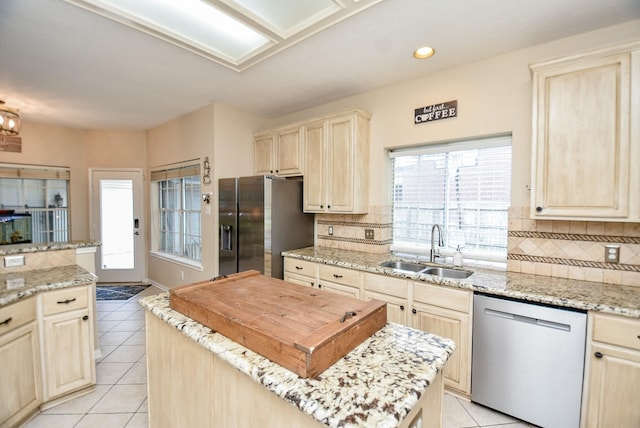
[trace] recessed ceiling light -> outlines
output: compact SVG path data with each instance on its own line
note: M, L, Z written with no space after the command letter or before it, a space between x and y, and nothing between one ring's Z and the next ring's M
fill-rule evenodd
M423 46L425 47L421 47L414 51L413 56L418 59L425 59L430 57L434 55L436 50L432 48L427 46Z

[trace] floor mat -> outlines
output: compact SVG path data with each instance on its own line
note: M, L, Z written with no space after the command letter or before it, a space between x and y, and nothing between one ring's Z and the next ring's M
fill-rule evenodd
M127 300L141 292L151 285L146 284L144 285L110 285L102 286L100 285L96 286L96 300Z

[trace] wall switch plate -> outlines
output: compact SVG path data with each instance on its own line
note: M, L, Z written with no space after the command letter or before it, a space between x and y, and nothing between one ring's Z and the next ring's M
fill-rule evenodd
M25 256L23 255L13 255L9 256L4 256L4 267L6 268L13 267L17 267L24 266L25 264Z
M330 225L328 227L328 235L331 236L333 235L333 227L334 226Z
M618 245L605 245L605 263L619 263L620 251L620 246Z
M373 240L374 238L374 229L365 229L365 239L369 240Z

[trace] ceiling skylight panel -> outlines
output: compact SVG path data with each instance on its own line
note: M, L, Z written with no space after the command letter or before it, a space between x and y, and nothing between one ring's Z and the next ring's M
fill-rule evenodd
M336 1L332 0L221 0L225 3L233 7L251 15L257 19L264 25L285 38L343 9Z
M243 23L215 8L210 3L198 0L69 0L68 1L82 6L91 5L90 10L96 11L110 18L129 25L133 22L135 28L153 30L153 35L160 37L164 35L210 53L221 57L233 63L237 63L243 58L255 51L268 44L270 40Z

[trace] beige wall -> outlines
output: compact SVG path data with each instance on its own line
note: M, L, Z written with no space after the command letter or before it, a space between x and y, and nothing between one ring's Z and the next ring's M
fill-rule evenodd
M36 165L42 165L64 167L69 167L71 171L71 181L69 201L73 209L70 215L71 223L71 240L78 240L89 239L88 205L87 199L88 189L85 156L84 131L75 129L35 123L23 122L21 131L22 145L22 153L0 152L0 162Z
M376 206L390 204L389 161L384 148L422 144L506 133L513 133L513 145L512 205L518 206L529 205L529 192L525 187L530 181L531 113L531 82L529 64L555 57L569 55L623 41L640 37L640 21L633 21L628 23L502 55L383 88L278 118L273 123L278 126L344 110L355 106L372 114L371 131L371 172L385 171L385 174L371 173L370 204ZM457 117L419 125L413 125L413 113L415 108L457 99L459 112ZM437 55L432 59L437 62Z
M197 269L153 256L148 257L148 276L153 282L169 287L198 281L215 276L218 268L217 257L217 179L223 177L253 174L253 146L252 133L267 126L269 122L263 118L221 105L211 105L149 130L147 135L148 170L160 166L195 159L201 162L208 156L211 166L211 186L202 186L201 191L213 193L209 214L204 202L202 208L202 270ZM146 218L150 218L149 210Z

